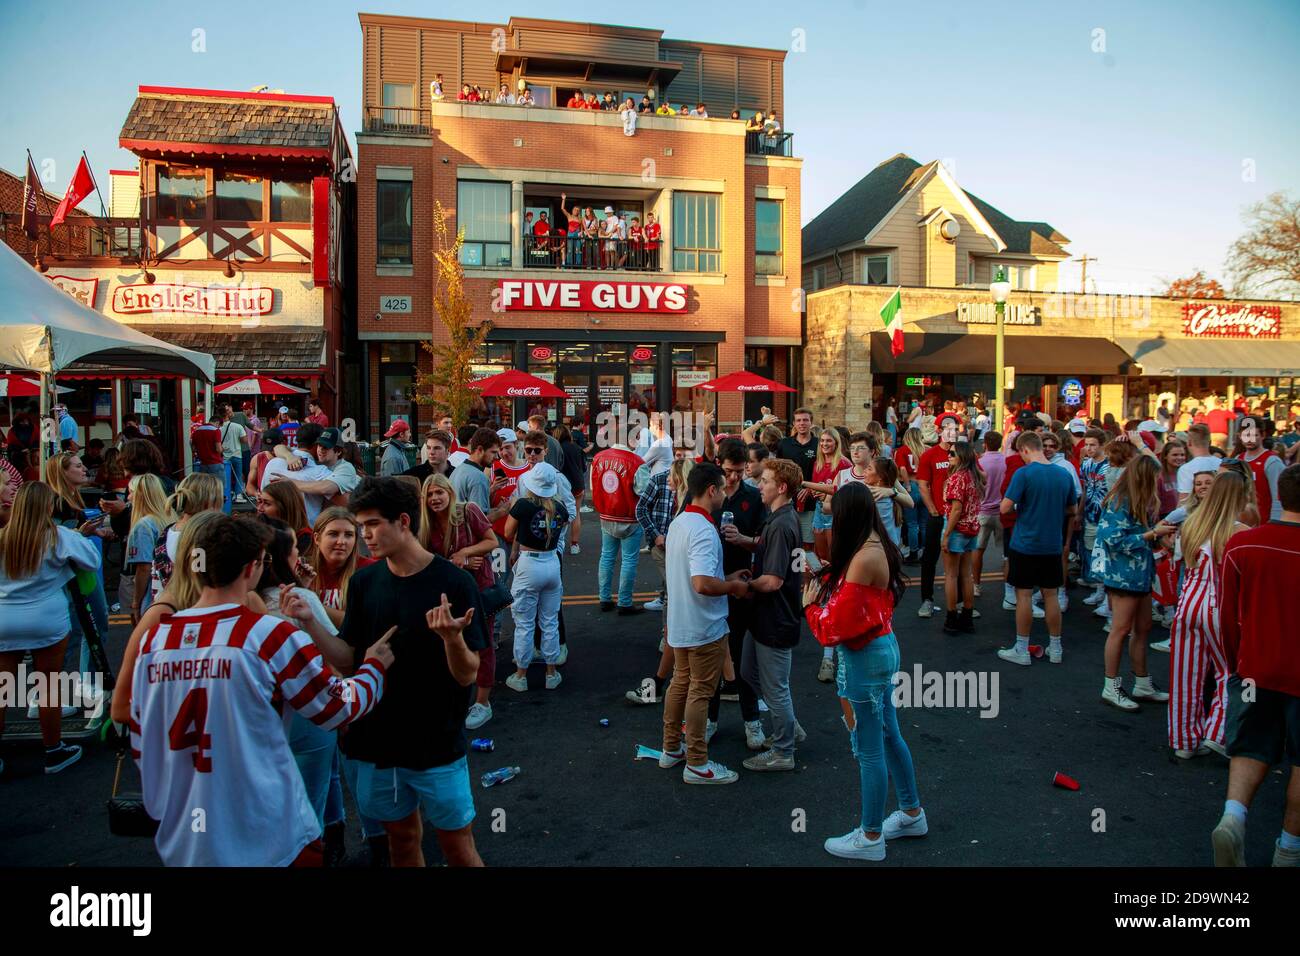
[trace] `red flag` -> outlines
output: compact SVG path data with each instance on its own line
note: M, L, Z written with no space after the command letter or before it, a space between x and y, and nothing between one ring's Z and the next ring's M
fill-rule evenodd
M51 227L58 225L64 221L68 212L75 208L90 192L94 187L94 182L84 155L83 155L69 185L64 198L56 209L50 223Z
M39 226L37 216L37 197L41 191L40 181L29 153L27 171L24 183L23 202L21 217L21 226L25 234L32 240L39 240Z

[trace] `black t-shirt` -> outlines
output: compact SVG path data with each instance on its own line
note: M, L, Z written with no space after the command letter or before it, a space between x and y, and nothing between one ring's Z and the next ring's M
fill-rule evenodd
M767 512L757 489L747 485L742 481L736 493L725 499L722 508L713 514L714 520L721 529L721 513L731 512L738 531L746 537L757 537L767 517ZM729 575L739 570L751 570L755 554L744 547L727 543L724 537L723 542L723 558L724 572Z
M805 481L812 481L818 444L817 438L810 435L809 440L806 444L802 444L793 436L783 437L778 446L778 457L792 460L801 467Z
M543 507L537 503L525 497L519 497L512 506L509 515L517 520L516 541L522 546L539 551L553 550L558 544L559 537L570 518L564 505L558 501L554 501L554 523L548 530L546 526L547 516Z
M403 476L409 476L416 477L422 484L434 471L432 464L427 461L416 465L402 473ZM444 464L444 469L441 473L449 479L455 468L449 461Z
M784 578L782 586L774 592L754 592L754 615L750 631L758 643L774 648L792 648L799 642L802 613L802 574L794 553L801 547L801 532L797 516L792 505L788 504L769 514L761 532L761 540L753 573L755 578L770 574Z
M443 639L427 627L426 614L446 593L453 613L459 617L472 606L476 613L464 633L465 644L474 652L486 648L485 617L478 587L470 574L437 555L423 570L407 577L396 577L383 560L356 571L349 584L348 603L339 636L355 649L355 664L361 665L366 649L395 624L399 629L390 642L395 659L387 672L383 696L371 712L348 726L341 736L341 746L346 756L376 764L380 768L427 769L455 762L466 753L464 722L474 688L461 686L450 673Z
M564 456L564 465L561 472L569 481L574 493L584 490L586 486L586 459L581 447L572 441L560 443Z

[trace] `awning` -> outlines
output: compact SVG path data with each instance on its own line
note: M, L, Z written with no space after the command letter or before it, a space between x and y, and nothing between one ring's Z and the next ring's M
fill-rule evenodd
M498 73L511 74L517 69L527 77L541 77L570 78L575 85L600 81L635 81L644 86L661 80L665 87L683 70L683 64L676 61L628 58L610 60L579 53L539 50L505 50L497 53L495 67Z
M1293 341L1222 339L1206 340L1150 338L1119 338L1118 342L1142 368L1141 374L1148 376L1223 376L1280 377L1300 376L1300 342Z
M993 372L995 361L995 335L969 334L904 332L904 353L896 358L891 355L888 335L883 332L871 333L872 372L972 373ZM1130 356L1108 338L1008 335L1004 337L1005 364L1014 367L1018 373L1032 374L1093 375L1127 375L1132 362Z

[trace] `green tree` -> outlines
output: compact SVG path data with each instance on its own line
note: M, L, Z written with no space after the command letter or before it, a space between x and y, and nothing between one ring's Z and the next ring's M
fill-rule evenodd
M493 325L487 320L475 326L472 321L473 307L465 292L461 253L464 237L460 230L452 238L445 208L438 201L433 215L435 275L433 306L436 319L445 331L447 341L437 344L430 340L421 344L432 356L432 370L417 375L416 400L419 404L433 406L439 414L449 414L457 424L467 422L476 394L468 385L472 380L471 365L479 359L482 347Z

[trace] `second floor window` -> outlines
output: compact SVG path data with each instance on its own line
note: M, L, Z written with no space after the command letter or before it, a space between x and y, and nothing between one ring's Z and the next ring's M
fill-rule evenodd
M780 201L768 200L755 200L755 275L779 275L783 273L782 256L782 205Z
M382 89L384 112L384 123L391 125L411 124L415 123L415 87L410 84L404 84L384 83Z
M257 177L228 172L221 172L216 175L214 185L216 200L215 218L219 220L258 221L263 220L263 179Z
M719 272L721 268L720 221L720 195L712 193L679 192L674 193L673 223L673 270L680 272Z
M311 183L306 181L273 181L271 185L271 220L279 222L311 222L312 198Z
M376 194L377 218L377 263L381 265L408 265L412 263L412 183L408 181L378 181Z
M158 182L156 206L158 218L172 220L201 220L206 218L206 174L205 170L180 169L173 167L160 167L158 174Z
M891 282L890 255L872 255L864 258L863 263L863 283L871 285L887 285Z
M471 182L458 182L457 223L465 235L461 253L461 262L465 267L488 268L510 267L511 263L511 196L509 183Z

